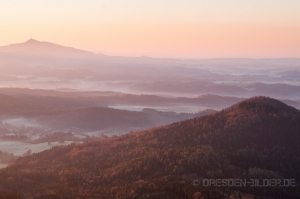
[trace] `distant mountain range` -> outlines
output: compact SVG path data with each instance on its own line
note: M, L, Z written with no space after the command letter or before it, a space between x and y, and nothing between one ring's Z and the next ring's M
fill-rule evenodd
M145 56L134 57L114 56L108 56L104 54L99 54L88 51L77 49L72 47L68 47L44 41L39 41L32 38L22 43L12 44L4 46L0 46L0 54L3 53L7 56L7 54L34 56L57 57L63 57L67 58L70 57L85 58L89 58L93 59L97 57L104 59L111 57L116 60L127 62L131 62L134 60L137 62L141 62L145 63L150 62L155 64L170 63L181 63L181 62L206 64L219 65L219 63L223 63L226 65L230 65L243 64L246 62L254 65L258 63L263 62L266 64L275 63L282 63L289 62L291 65L299 62L300 58L290 58L268 59L262 59L240 58L218 58L197 60L193 59L186 59L160 58L156 58Z
M54 148L31 156L18 159L16 163L7 168L0 171L0 184L2 192L14 198L23 194L25 198L33 197L37 199L48 198L107 198L134 199L147 198L152 199L163 198L178 199L185 198L189 199L258 198L276 198L295 199L300 197L299 181L300 177L300 160L299 156L300 146L300 111L274 99L263 97L255 97L243 101L217 113L157 128L113 138L104 139ZM296 187L203 187L201 179L296 179Z
M117 62L115 63L124 62L129 63L133 61L135 62L144 63L150 62L155 63L159 63L177 62L181 60L179 59L157 58L153 58L145 56L135 57L112 56L108 56L104 54L99 54L88 51L77 49L72 47L68 47L48 42L39 41L32 38L22 43L11 44L6 46L0 46L0 58L15 56L20 56L18 57L24 58L24 56L35 57L38 61L39 57L45 58L78 59L83 59L98 60L112 62Z

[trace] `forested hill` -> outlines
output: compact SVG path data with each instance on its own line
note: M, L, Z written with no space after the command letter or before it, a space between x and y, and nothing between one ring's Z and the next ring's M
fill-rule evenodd
M194 179L205 178L214 178L270 179L287 178L295 179L299 185L300 173L300 111L288 106L277 100L264 97L253 97L217 113L141 132L128 134L124 136L92 141L79 145L72 145L54 148L38 154L18 159L14 165L0 171L0 186L2 193L16 198L21 197L16 193L23 194L27 198L33 197L37 199L46 198L126 198L130 199L151 198L155 199L162 198L200 198L204 199L219 198L240 198L254 198L254 196L269 198L300 198L300 191L299 186L286 188L280 187L236 187L232 188L194 187L191 183Z

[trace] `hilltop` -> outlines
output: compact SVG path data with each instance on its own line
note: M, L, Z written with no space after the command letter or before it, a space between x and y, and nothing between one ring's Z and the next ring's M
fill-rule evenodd
M248 193L252 194L251 198L258 196L270 198L300 198L300 192L299 187L279 188L270 187L240 188L225 188L197 187L190 185L194 178L214 178L271 179L286 178L299 179L300 175L300 111L277 100L264 97L255 97L243 101L219 112L210 115L184 121L161 127L150 129L146 131L133 133L118 137L87 142L83 144L58 147L31 156L18 159L14 165L0 171L0 184L3 189L14 190L25 195L26 198L76 198L179 198L225 198L239 191L241 195Z

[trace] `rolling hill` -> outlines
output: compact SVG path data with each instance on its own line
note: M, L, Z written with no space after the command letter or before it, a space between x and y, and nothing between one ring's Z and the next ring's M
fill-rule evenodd
M41 126L57 130L76 129L84 131L103 131L123 133L150 128L151 127L164 125L212 113L214 110L206 110L195 113L185 113L165 112L157 111L153 109L145 109L142 111L137 111L121 110L105 107L106 103L114 103L125 102L141 102L146 98L128 95L128 101L126 96L120 98L117 94L106 92L60 92L51 90L11 89L0 89L4 93L12 95L12 96L0 94L0 115L1 119L7 119L21 117L32 119L36 119ZM158 97L162 101L165 99ZM146 99L149 101L148 96Z
M62 90L64 89L56 90L37 89L15 88L0 88L0 93L24 100L30 102L37 104L42 103L50 104L52 103L58 106L58 102L65 105L69 104L73 104L69 101L77 101L76 105L77 104L88 106L103 106L124 105L143 106L147 107L156 106L195 106L208 108L213 109L219 109L227 107L243 100L245 98L229 97L214 95L203 95L196 97L192 98L184 97L165 97L154 95L147 95L143 94L139 95L129 94L117 92L105 91L94 91Z
M288 198L295 199L300 197L300 191L298 183L295 187L216 187L193 186L192 182L197 179L296 179L299 184L300 172L300 111L277 100L264 97L255 97L243 101L219 112L209 115L165 126L112 138L86 142L82 144L59 147L26 157L18 159L16 163L7 168L0 171L0 186L3 194L10 194L11 198L79 198L126 198L130 199L151 198L199 198L203 199L220 198Z

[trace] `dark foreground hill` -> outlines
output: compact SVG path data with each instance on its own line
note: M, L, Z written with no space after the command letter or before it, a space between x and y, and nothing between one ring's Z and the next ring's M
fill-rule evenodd
M217 198L300 198L299 184L295 187L217 187L195 186L195 180L204 178L209 179L296 179L296 183L299 183L300 175L300 111L273 99L262 97L254 97L217 113L141 132L128 134L123 136L87 142L83 144L58 147L31 156L18 159L14 165L0 171L0 187L3 194L9 195L13 198L22 198L21 193L26 198L40 199L45 198L105 198L126 198L130 199L151 198L155 199L162 198L202 198L206 199Z

